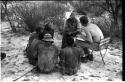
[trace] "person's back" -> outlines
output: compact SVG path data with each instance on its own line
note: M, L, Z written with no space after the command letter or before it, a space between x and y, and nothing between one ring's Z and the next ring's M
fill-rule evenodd
M80 58L82 54L76 47L67 47L65 48L60 51L60 56L59 54L60 60L60 65L62 66L62 70L61 70L63 74L66 74L71 75L76 73L80 66Z
M48 33L46 34L45 34L42 40L43 43L38 45L38 68L41 72L48 73L54 71L54 69L58 61L58 48L53 44L54 40L52 39L52 35Z
M80 54L76 52L80 52L76 49L78 48L72 47L65 47L67 48L63 48L65 49L61 51L65 52L64 53L66 60L65 58L65 62L67 62L67 63L66 67L70 67L71 65L71 68L75 68L79 63L80 59L78 58L80 58Z
M89 41L91 43L95 42L99 42L100 40L104 38L103 34L100 28L95 24L90 23L87 17L88 16L82 16L81 18L80 16L80 21L82 25L83 28L82 28L85 33L85 35L82 35L82 37L85 41Z
M38 50L39 51L38 54L38 67L42 73L43 72L48 73L53 71L55 67L58 62L58 50L56 46L51 44L47 44L46 41L44 44L40 44Z
M98 42L102 39L104 39L103 33L102 32L99 27L95 24L89 23L86 27L90 32L92 36L92 38L94 42Z

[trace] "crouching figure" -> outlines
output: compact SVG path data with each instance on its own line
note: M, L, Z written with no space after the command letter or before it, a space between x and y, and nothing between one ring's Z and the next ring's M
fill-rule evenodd
M58 62L58 50L56 46L54 45L53 44L54 39L53 41L51 34L47 33L46 35L45 33L43 40L42 38L43 43L39 45L38 50L38 57L37 66L39 70L40 71L44 73L48 73L54 71L54 69L56 65Z
M59 56L60 60L59 64L61 67L61 73L63 74L72 75L76 73L77 73L77 72L80 67L81 56L85 55L84 54L84 51L79 47L74 47L74 42L73 38L69 36L68 38L67 36L67 45L68 43L67 47L63 48L60 52Z

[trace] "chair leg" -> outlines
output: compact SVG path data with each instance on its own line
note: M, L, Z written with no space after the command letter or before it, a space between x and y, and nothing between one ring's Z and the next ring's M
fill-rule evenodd
M107 54L107 48L103 56L104 59L106 52Z
M102 52L100 50L100 53L102 60L105 66L105 63L103 57L105 56L102 56Z
M104 59L103 59L105 56L107 52L107 47L106 50L103 56L102 55L101 51L100 50L100 54L102 58L103 63L105 64Z

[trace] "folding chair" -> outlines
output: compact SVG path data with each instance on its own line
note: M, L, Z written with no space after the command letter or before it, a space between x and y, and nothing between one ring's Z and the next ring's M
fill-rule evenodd
M85 47L92 50L91 53L92 55L93 51L99 51L103 62L105 65L104 58L108 48L109 40L110 42L110 37L108 37L106 38L99 41L101 42L97 43L93 43L91 44L81 40L77 39L76 38L75 44L76 42L76 45L83 47ZM104 50L102 49L106 49L105 53L103 55L101 51L102 50Z

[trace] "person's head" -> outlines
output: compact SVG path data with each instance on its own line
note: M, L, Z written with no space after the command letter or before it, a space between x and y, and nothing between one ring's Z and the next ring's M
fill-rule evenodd
M37 26L35 30L37 34L38 33L41 33L42 31L42 27L38 26Z
M80 16L80 21L83 26L87 26L87 25L89 21L87 16L82 16L81 18Z
M66 24L67 25L66 29L69 29L71 31L76 31L77 29L77 27L78 23L76 18L75 17L67 19Z
M44 30L49 31L53 28L50 27L52 27L50 22L46 24Z

